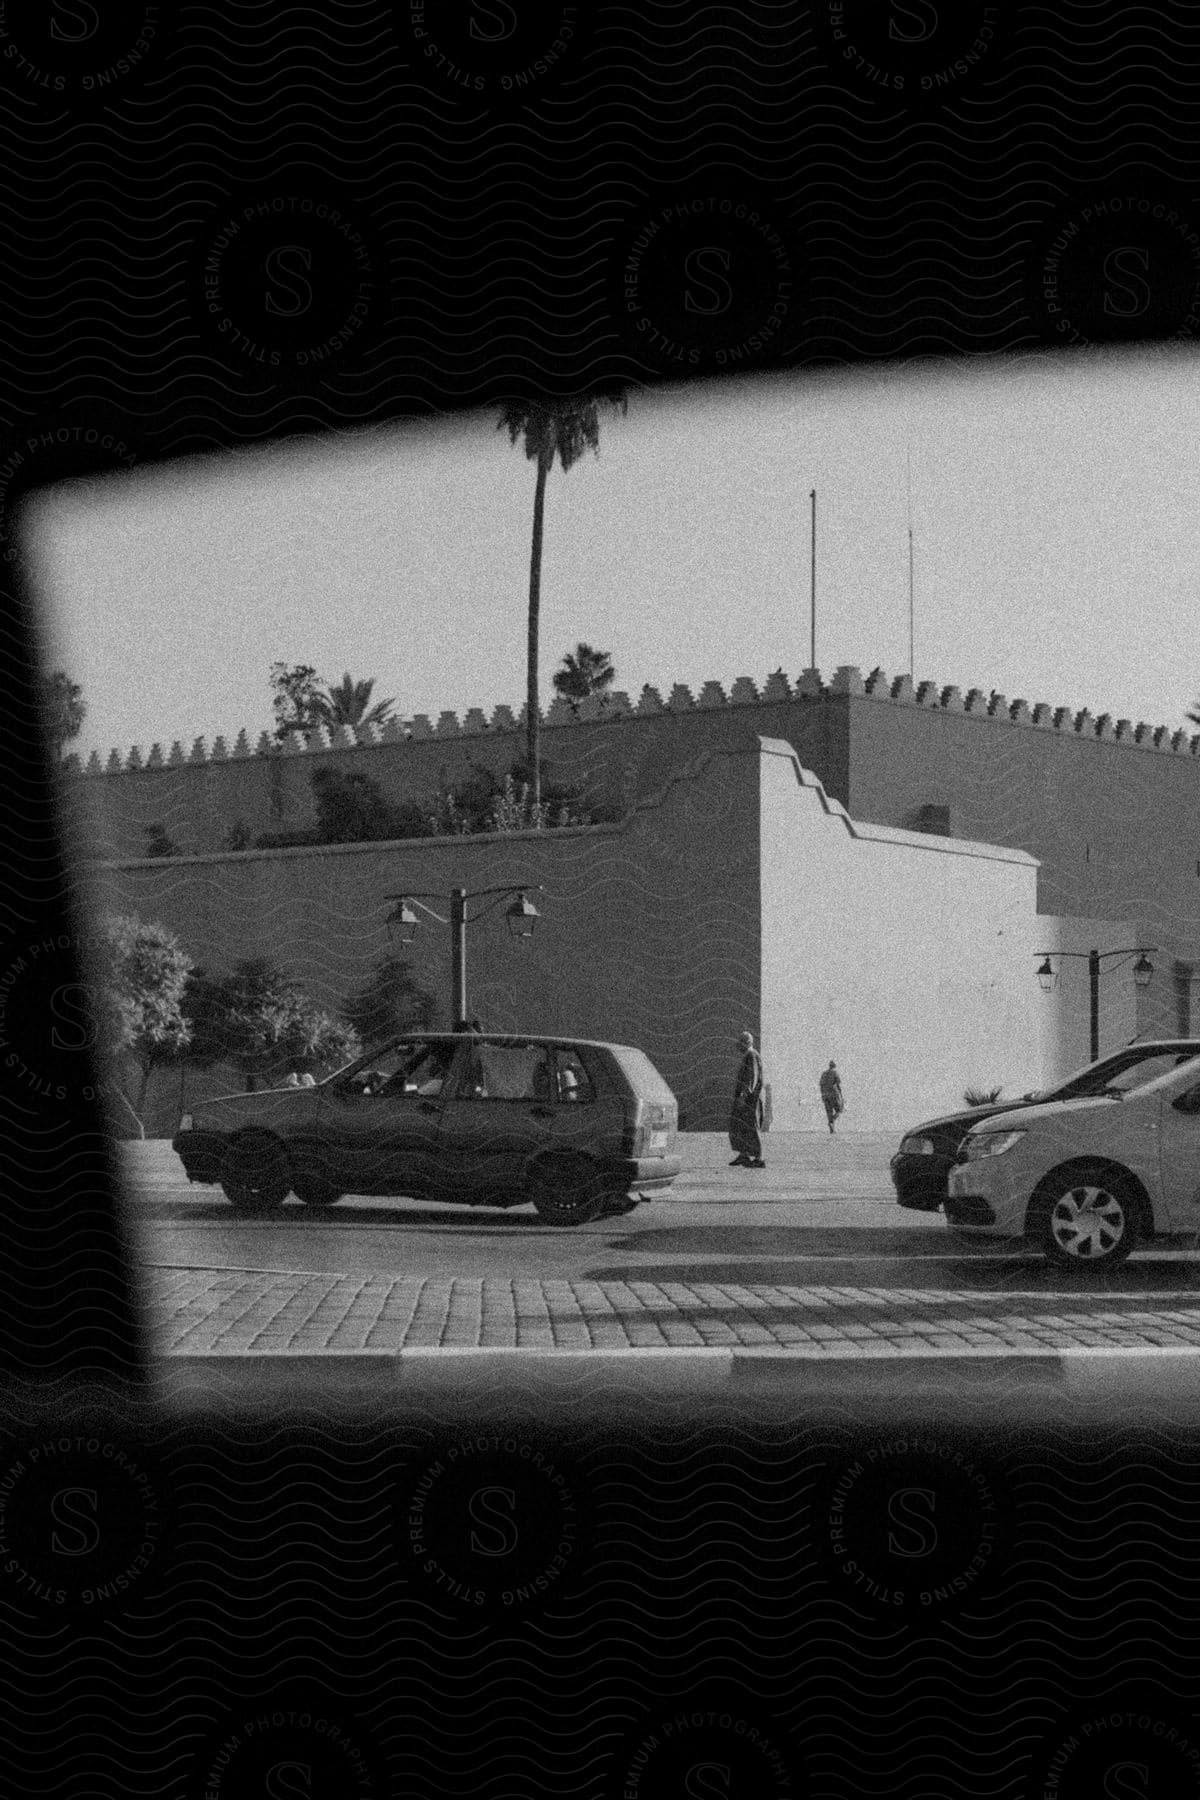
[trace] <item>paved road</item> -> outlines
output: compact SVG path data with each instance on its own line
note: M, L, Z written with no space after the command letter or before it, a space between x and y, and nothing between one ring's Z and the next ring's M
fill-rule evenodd
M149 1267L158 1345L169 1354L209 1356L288 1352L382 1354L452 1348L571 1350L683 1349L785 1351L823 1358L1037 1355L1084 1349L1177 1350L1200 1348L1200 1249L1153 1251L1113 1271L1060 1272L1018 1248L961 1244L939 1219L896 1207L886 1173L892 1138L773 1135L767 1171L731 1170L724 1141L714 1133L684 1137L685 1174L670 1192L628 1215L572 1230L551 1230L526 1209L502 1213L353 1198L318 1216L291 1202L274 1222L239 1220L215 1190L189 1187L167 1145L131 1146L131 1187L139 1257Z

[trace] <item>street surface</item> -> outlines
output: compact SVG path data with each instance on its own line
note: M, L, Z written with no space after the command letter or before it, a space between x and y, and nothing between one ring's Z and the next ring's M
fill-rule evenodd
M771 1134L765 1171L730 1169L727 1141L718 1134L683 1134L684 1173L671 1191L624 1215L574 1229L551 1229L529 1209L502 1212L383 1200L344 1200L324 1215L290 1202L273 1221L239 1220L219 1190L189 1185L167 1143L124 1145L138 1260L146 1267L155 1349L169 1356L217 1358L267 1353L388 1355L453 1350L785 1352L825 1360L1044 1356L1090 1349L1187 1352L1200 1345L1200 1245L1151 1250L1110 1271L1058 1270L1017 1246L963 1244L940 1218L897 1207L886 1170L895 1135Z

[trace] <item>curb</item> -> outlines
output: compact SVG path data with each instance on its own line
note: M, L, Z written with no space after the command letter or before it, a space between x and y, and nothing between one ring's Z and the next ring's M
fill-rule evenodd
M1104 1352L1063 1352L988 1350L947 1355L930 1348L912 1352L876 1351L867 1353L762 1347L647 1346L611 1349L484 1345L470 1346L293 1350L269 1346L253 1351L168 1352L155 1360L158 1371L220 1369L261 1372L265 1364L372 1369L413 1364L427 1371L466 1363L478 1370L490 1362L513 1373L515 1365L526 1365L529 1371L572 1366L631 1374L648 1363L718 1374L727 1379L739 1374L777 1373L791 1375L820 1371L821 1379L868 1373L871 1384L888 1375L909 1378L918 1364L922 1375L949 1380L970 1380L1009 1372L1064 1377L1068 1358L1096 1357ZM1138 1357L1142 1351L1116 1351L1117 1356Z

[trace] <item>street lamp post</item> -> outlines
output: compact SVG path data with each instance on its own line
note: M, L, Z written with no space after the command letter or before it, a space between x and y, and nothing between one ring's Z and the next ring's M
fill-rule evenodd
M506 919L513 938L530 938L540 915L527 896L530 891L542 892L541 884L526 884L521 887L512 885L468 892L464 887L454 887L449 894L449 918L445 917L424 903L441 895L408 893L384 896L398 902L386 922L397 927L402 942L411 944L420 922L413 908L414 904L438 922L450 927L451 1016L454 1030L466 1030L468 1022L467 993L467 925L487 913L505 897L515 896L513 904L506 909ZM468 919L467 901L489 897L491 903Z
M1147 987L1153 975L1153 965L1149 960L1149 953L1158 951L1156 946L1136 946L1102 952L1094 947L1085 952L1056 951L1034 953L1044 958L1037 971L1038 980L1043 990L1048 992L1057 984L1058 976L1052 965L1051 957L1056 955L1064 959L1086 959L1088 963L1089 993L1089 1060L1094 1063L1099 1057L1099 993L1101 962L1107 958L1137 956L1138 960L1133 969L1135 984L1140 987Z

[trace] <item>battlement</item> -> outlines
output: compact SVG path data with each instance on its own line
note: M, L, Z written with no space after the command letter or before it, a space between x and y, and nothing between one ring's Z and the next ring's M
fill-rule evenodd
M748 675L735 679L727 693L717 680L704 683L697 694L683 684L674 685L665 701L659 689L646 685L635 705L623 691L572 702L558 695L541 716L544 729L556 729L602 721L614 723L637 717L794 702L811 704L832 696L849 696L888 704L938 710L1015 726L1113 743L1146 751L1194 756L1200 753L1200 735L1109 716L1006 697L992 690L941 687L929 680L914 684L908 676L890 678L878 667L865 676L858 667L842 664L827 682L817 669L805 669L793 684L781 669L758 685ZM105 762L94 751L84 765L75 753L63 759L67 770L90 777L209 765L259 757L299 755L417 741L521 734L525 730L526 710L500 705L488 717L482 709L471 709L462 717L445 710L435 720L421 713L383 725L289 734L281 743L265 730L253 744L243 728L230 747L225 737L197 738L188 753L177 740L165 755L161 744L110 753Z

